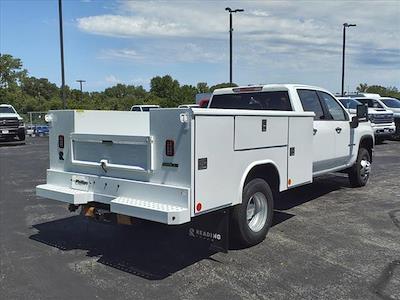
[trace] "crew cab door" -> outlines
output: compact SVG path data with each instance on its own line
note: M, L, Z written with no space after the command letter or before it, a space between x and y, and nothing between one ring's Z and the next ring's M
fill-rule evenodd
M297 91L304 111L311 111L315 113L313 125L313 173L315 173L332 168L336 166L335 133L335 126L338 126L329 120L329 118L326 114L316 91L312 90L298 89Z
M321 91L317 91L318 95L329 116L329 122L333 125L335 132L335 163L336 167L346 165L350 161L353 141L352 141L351 132L349 118L347 114L337 100L327 93Z

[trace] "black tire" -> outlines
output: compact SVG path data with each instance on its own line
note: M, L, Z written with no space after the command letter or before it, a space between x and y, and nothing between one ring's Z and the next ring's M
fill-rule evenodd
M243 190L242 204L235 206L232 211L231 228L232 237L243 246L247 247L252 246L261 242L265 239L268 231L272 224L273 216L273 194L269 185L265 180L257 178L247 183ZM254 202L254 214L252 219L248 222L247 209L250 200L250 208ZM254 217L261 221L254 223L259 225L255 230L251 229L251 225L249 225L253 220ZM260 207L266 208L266 212ZM260 209L258 213L255 213L257 209ZM256 202L260 204L257 208Z
M25 132L24 130L23 132L19 132L18 134L18 138L20 141L24 141L26 137Z
M366 185L368 181L370 173L370 170L371 158L368 150L364 148L360 148L358 152L358 154L357 159L355 163L350 169L348 173L349 177L350 185L353 187L361 187ZM367 160L368 164L367 170L365 166L363 168L362 164L365 164L365 160L366 162Z

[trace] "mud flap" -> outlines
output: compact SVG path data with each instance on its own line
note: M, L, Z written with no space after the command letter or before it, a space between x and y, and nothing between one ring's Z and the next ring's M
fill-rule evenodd
M188 234L191 238L205 240L210 242L210 250L227 253L229 248L229 228L230 210L231 209L227 208L193 218L188 230Z

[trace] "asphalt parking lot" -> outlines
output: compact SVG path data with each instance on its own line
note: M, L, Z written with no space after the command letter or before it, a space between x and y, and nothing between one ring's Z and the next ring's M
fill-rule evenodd
M375 147L372 178L366 188L351 189L344 175L332 175L317 179L313 184L286 193L277 201L274 224L264 242L250 249L233 249L227 254L213 252L204 244L188 240L183 229L154 224L143 224L129 227L88 222L76 213L70 213L63 203L35 197L35 186L45 182L45 175L48 164L48 138L28 138L25 145L0 145L0 299L299 299L400 299L400 142L389 141Z

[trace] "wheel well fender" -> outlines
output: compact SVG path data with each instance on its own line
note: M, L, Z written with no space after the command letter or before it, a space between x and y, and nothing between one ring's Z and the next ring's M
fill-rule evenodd
M255 178L259 178L263 179L268 182L274 194L278 193L280 190L280 186L281 180L277 165L271 160L267 160L261 161L254 162L247 167L241 179L239 187L239 193L238 191L239 196L238 203L242 203L242 196L243 190L246 184L251 180Z
M359 150L361 148L366 148L369 153L371 159L371 163L373 158L372 155L372 151L374 147L374 139L373 137L369 135L365 135L360 138L359 146Z

